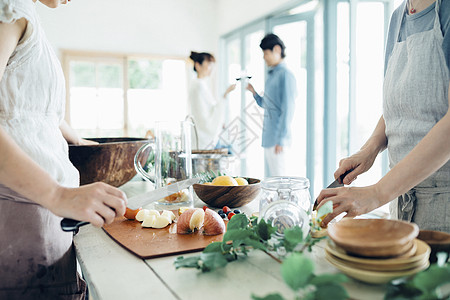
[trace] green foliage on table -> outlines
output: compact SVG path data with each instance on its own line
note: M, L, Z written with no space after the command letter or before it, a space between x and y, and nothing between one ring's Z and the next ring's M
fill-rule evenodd
M294 252L282 262L281 273L286 284L294 291L296 300L311 299L323 300L328 299L348 299L348 294L341 284L342 283L347 281L347 277L342 274L332 274L314 275L314 265L312 261L304 256L302 253ZM277 293L273 293L263 297L252 295L253 300L271 300L269 299L286 300L283 296Z
M282 238L273 238L277 228L267 223L263 219L259 220L255 217L249 219L243 214L237 214L228 222L227 231L224 235L222 242L215 242L208 245L200 255L192 257L178 257L174 263L177 268L196 268L205 273L225 266L230 262L237 260L241 257L245 257L251 249L258 249L264 252L273 251L280 253L290 253L281 264L281 272L283 279L289 288L293 290L297 299L332 299L339 300L348 298L348 294L340 284L348 279L344 274L327 274L318 276L314 274L314 264L310 259L304 256L302 252L306 249L310 250L313 245L322 238L312 238L309 234L303 239L303 233L301 228L297 227L286 229ZM275 293L264 297L252 296L256 300L260 299L269 300L284 300L282 295Z
M388 286L385 299L390 300L402 300L406 299L421 300L446 299L450 299L450 265L447 260L447 253L438 253L438 263L432 265L426 270L417 274L411 280L399 280L391 282Z

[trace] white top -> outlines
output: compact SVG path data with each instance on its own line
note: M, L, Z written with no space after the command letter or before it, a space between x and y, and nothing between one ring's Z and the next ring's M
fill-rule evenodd
M26 31L7 63L6 69L0 83L0 125L18 145L26 153L58 182L64 186L75 187L79 184L79 173L69 160L68 153L68 146L59 128L64 116L65 107L65 81L59 61L46 38L38 20L35 5L32 0L0 0L0 22L11 23L24 17L28 22ZM78 292L78 286L76 278L76 262L74 253L71 249L72 245L72 233L63 232L60 227L61 218L55 215L45 208L15 192L0 183L0 239L1 243L0 260L0 299L36 299L44 296L48 299L52 293L71 294Z
M25 17L28 21L26 33L11 56L0 84L0 125L28 155L62 185L74 187L79 184L79 177L78 172L68 158L68 146L59 128L59 124L63 121L65 109L65 81L60 63L48 41L39 23L33 1L0 0L0 21L10 24L13 20Z
M208 85L206 78L198 79L200 78L195 78L192 82L189 89L189 96L188 100L189 106L189 114L193 116L198 134L198 145L197 149L214 149L218 141L223 122L224 110L224 102L221 98L218 102L213 95ZM193 143L193 149L196 147L195 140Z

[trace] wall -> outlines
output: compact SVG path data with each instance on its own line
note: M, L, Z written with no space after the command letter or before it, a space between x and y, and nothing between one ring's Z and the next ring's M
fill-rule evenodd
M264 17L275 11L276 11L283 7L292 3L298 3L300 0L217 0L219 13L218 18L218 27L217 29L220 36L259 18Z
M188 56L191 50L197 50L217 52L217 43L218 35L216 25L217 2L213 0L126 0L74 0L56 9L50 9L40 3L37 4L43 26L52 45L57 49L66 49L75 50L157 54L181 56Z

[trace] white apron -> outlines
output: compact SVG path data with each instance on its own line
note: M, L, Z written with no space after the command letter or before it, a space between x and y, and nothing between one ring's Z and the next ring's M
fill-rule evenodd
M398 42L401 21L398 27L397 40L387 66L384 84L383 115L385 120L390 164L391 168L407 155L448 111L448 98L449 72L442 48L443 36L440 26L439 11L441 0L437 0L435 6L436 16L433 29L411 35L404 41ZM448 161L445 165L421 183L391 203L391 214L395 211L392 217L416 223L422 229L437 230L450 232L450 165ZM403 18L407 17L405 8ZM406 1L401 5L406 6Z

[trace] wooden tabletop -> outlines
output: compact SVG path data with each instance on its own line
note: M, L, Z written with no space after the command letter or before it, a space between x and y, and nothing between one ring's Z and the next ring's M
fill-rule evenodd
M263 252L259 251L251 251L247 258L230 263L225 267L209 273L203 273L195 269L180 269L176 270L173 263L177 256L170 256L143 260L126 250L114 241L100 228L96 228L91 225L87 225L82 227L74 239L78 261L89 287L90 299L100 300L129 299L179 299L186 300L217 299L251 299L252 294L263 296L275 292L281 293L287 299L294 299L293 294L283 281L281 276L279 263ZM351 279L344 285L352 299L384 299L385 285L369 285ZM325 259L324 248L324 240L314 247L312 253L305 253L315 262L315 274L340 272ZM146 182L130 182L121 187L129 196L152 189ZM240 209L248 214L257 210L258 204L254 201ZM194 206L203 207L203 202L197 200ZM192 256L197 254L193 253L183 256Z

